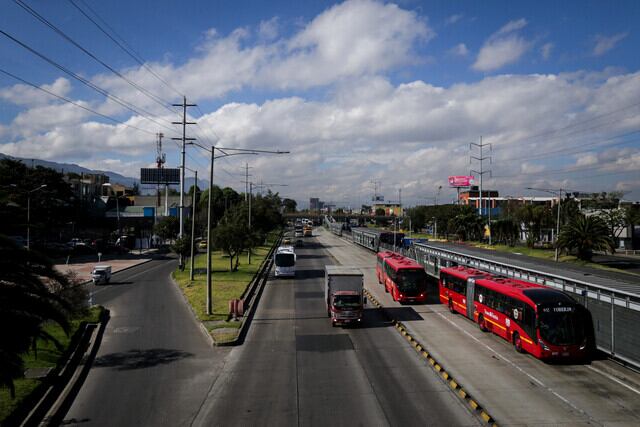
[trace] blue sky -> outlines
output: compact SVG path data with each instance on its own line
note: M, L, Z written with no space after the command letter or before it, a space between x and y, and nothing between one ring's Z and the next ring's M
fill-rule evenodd
M329 2L313 1L228 2L116 1L73 0L86 11L88 5L161 74L201 107L198 132L206 144L219 137L222 144L246 147L288 149L293 153L286 159L250 159L264 181L291 183L286 192L302 201L312 195L357 204L372 192L370 180L382 180L389 195L400 189L415 203L446 182L447 175L468 173L468 143L483 138L494 144L495 176L505 176L488 182L505 194L522 194L526 186L580 186L583 191L624 190L630 198L640 199L640 177L632 172L640 163L638 136L640 108L631 106L640 93L640 67L639 42L640 2L401 1L395 3L368 1ZM23 157L37 157L114 170L131 176L154 159L152 136L109 127L108 121L43 95L35 95L7 77L0 75L0 152ZM1 5L0 29L137 106L163 115L157 107L37 20L12 1ZM105 62L163 99L177 101L179 96L155 80L94 27L69 1L35 1L25 2ZM170 132L111 103L0 35L0 68L126 122L154 132ZM242 190L234 175L242 162L226 162L220 181ZM195 150L192 165L205 173L206 160ZM177 163L177 147L167 142L169 161ZM311 177L310 171L327 178L323 183ZM525 157L533 153L544 156L536 160ZM536 135L551 131L550 138Z

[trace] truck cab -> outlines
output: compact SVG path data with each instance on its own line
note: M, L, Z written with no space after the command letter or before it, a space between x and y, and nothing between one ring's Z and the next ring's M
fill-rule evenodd
M348 324L358 324L362 321L364 308L366 301L364 294L364 287L363 274L357 267L337 266L325 266L325 295L327 307L327 314L331 319L333 326Z
M108 284L110 281L112 272L110 265L96 265L93 270L91 274L92 281L95 286L102 283Z

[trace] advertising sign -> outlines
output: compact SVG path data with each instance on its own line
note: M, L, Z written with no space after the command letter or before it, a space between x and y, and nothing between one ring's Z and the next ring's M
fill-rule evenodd
M449 176L448 179L449 185L452 187L468 187L472 185L474 181L475 177L473 176Z
M141 184L180 184L180 169L176 168L164 168L160 169L156 168L141 168Z

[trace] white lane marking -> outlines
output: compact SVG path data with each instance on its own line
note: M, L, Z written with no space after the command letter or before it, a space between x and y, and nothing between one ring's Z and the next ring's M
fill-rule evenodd
M605 372L591 366L587 366L587 368L602 375L603 376L632 391L635 393L640 395L640 390L636 389L637 388L632 387L613 376Z
M461 331L486 348L495 354L514 368L522 373L537 383L542 387L564 402L573 409L581 413L591 420L601 425L602 424L585 411L578 407L566 398L544 384L541 380L530 374L510 360L505 357L489 346L483 343L477 338L450 320L445 317L442 313L434 312L436 314L456 328Z
M155 267L148 269L142 271L136 274L131 276L127 276L126 279L132 279L141 275L157 269L165 265L162 262ZM112 289L118 285L107 285L106 287L102 287L99 289L92 292L92 295L96 296L95 295L107 290ZM119 272L115 272L114 275L118 273ZM144 264L140 264L138 265L142 265Z

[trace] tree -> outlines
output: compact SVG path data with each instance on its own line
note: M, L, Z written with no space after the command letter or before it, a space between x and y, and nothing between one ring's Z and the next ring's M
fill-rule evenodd
M478 214L475 209L470 206L462 206L459 213L448 221L448 230L450 230L457 235L460 240L480 240L482 236L484 221Z
M294 199L284 198L282 201L283 208L285 213L292 213L296 212L297 207L297 203Z
M55 270L49 260L35 251L29 251L18 246L8 238L0 235L0 325L4 325L0 330L0 385L9 388L11 396L15 397L14 379L22 377L24 370L24 366L21 356L35 346L36 340L43 339L52 342L60 348L58 341L44 330L44 323L54 322L60 325L65 332L69 332L68 311L71 307L65 300L51 291L52 287L64 288L68 286L67 278Z
M601 211L598 215L603 221L607 225L609 232L609 236L613 239L614 243L618 243L618 239L624 228L628 223L627 219L628 214L626 209L621 209L618 208L614 209L609 209Z
M518 209L515 214L517 219L520 223L524 224L524 228L527 234L527 246L531 248L540 240L540 237L543 227L550 226L553 222L553 217L549 207L542 205L525 204Z
M171 246L171 250L181 257L181 255L186 256L190 251L190 239L186 237L177 238ZM184 266L182 265L179 267L184 268Z
M176 238L179 232L179 218L171 216L167 216L162 218L158 221L154 227L154 233L164 240Z
M505 218L503 219L499 219L493 222L492 227L492 231L495 243L502 243L506 244L510 246L514 246L519 237L520 232L520 228L519 223L515 220L511 218Z
M246 212L242 205L237 205L229 210L223 219L214 230L213 235L213 245L218 248L222 249L229 257L230 267L230 271L237 271L239 262L239 256L244 250L253 246L257 240L256 233L252 234L249 233Z
M570 253L573 252L577 253L577 257L582 260L591 260L594 251L602 251L613 250L614 246L613 240L609 235L609 231L605 222L599 217L594 215L590 216L579 215L568 224L561 229L557 244L561 250L565 250Z

